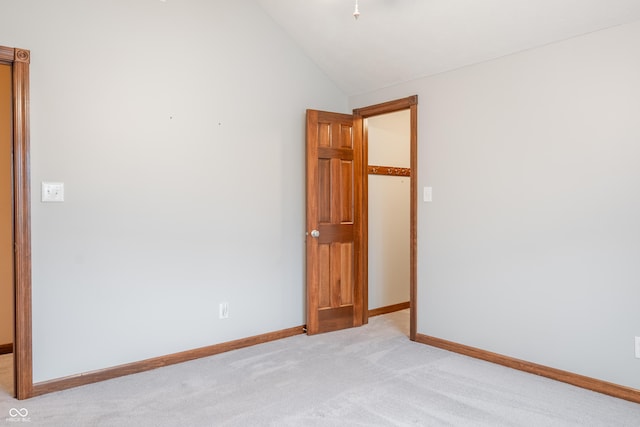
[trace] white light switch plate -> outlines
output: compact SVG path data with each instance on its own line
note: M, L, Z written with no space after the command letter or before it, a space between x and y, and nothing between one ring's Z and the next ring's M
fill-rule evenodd
M423 192L423 201L426 202L431 202L432 200L432 187L424 187Z
M42 182L41 202L64 202L64 183L60 182Z

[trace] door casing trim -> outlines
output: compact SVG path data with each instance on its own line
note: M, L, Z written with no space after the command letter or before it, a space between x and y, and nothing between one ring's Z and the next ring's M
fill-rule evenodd
M360 108L353 109L354 121L357 129L362 132L363 168L363 193L362 216L361 220L362 226L362 245L361 250L363 254L368 254L368 175L366 170L368 163L367 153L368 141L368 132L365 119L374 116L391 113L403 110L410 110L410 235L410 328L409 338L415 342L417 330L417 315L416 311L417 297L417 178L417 115L418 95L408 97ZM363 256L361 276L364 282L363 291L363 324L368 322L368 256Z
M16 399L26 399L32 396L33 390L32 359L32 310L31 287L31 234L30 211L30 167L29 78L30 50L0 46L0 62L12 65L13 125L13 189L14 241L14 287L15 291L14 352L14 390Z

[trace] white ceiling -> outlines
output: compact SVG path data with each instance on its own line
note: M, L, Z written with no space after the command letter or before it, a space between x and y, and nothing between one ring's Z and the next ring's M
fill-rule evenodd
M306 52L329 77L349 96L476 63L624 23L640 20L640 0L359 0L360 18L356 21L353 16L355 0L256 0L264 9Z

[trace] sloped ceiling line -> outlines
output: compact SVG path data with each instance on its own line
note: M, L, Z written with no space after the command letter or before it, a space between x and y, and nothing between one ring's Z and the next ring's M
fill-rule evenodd
M366 93L381 88L477 63L610 27L640 20L640 1L636 0L363 0L359 2L360 18L354 20L354 0L256 0L259 5L295 40L313 61L348 95Z

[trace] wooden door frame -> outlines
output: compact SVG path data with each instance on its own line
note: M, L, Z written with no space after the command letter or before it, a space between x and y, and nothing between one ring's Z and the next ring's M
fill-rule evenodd
M362 244L361 248L362 258L362 268L361 275L363 279L363 324L368 323L368 255L368 206L368 174L366 170L368 163L368 132L365 119L374 116L405 110L410 111L410 244L410 331L409 338L415 342L417 330L417 315L416 311L417 297L417 157L417 115L418 95L408 97L353 110L355 128L362 140L363 180L361 216L362 236Z
M12 65L12 80L13 146L13 211L14 233L14 388L16 399L26 399L33 395L32 357L31 278L30 171L29 95L29 76L30 50L0 46L0 63Z

